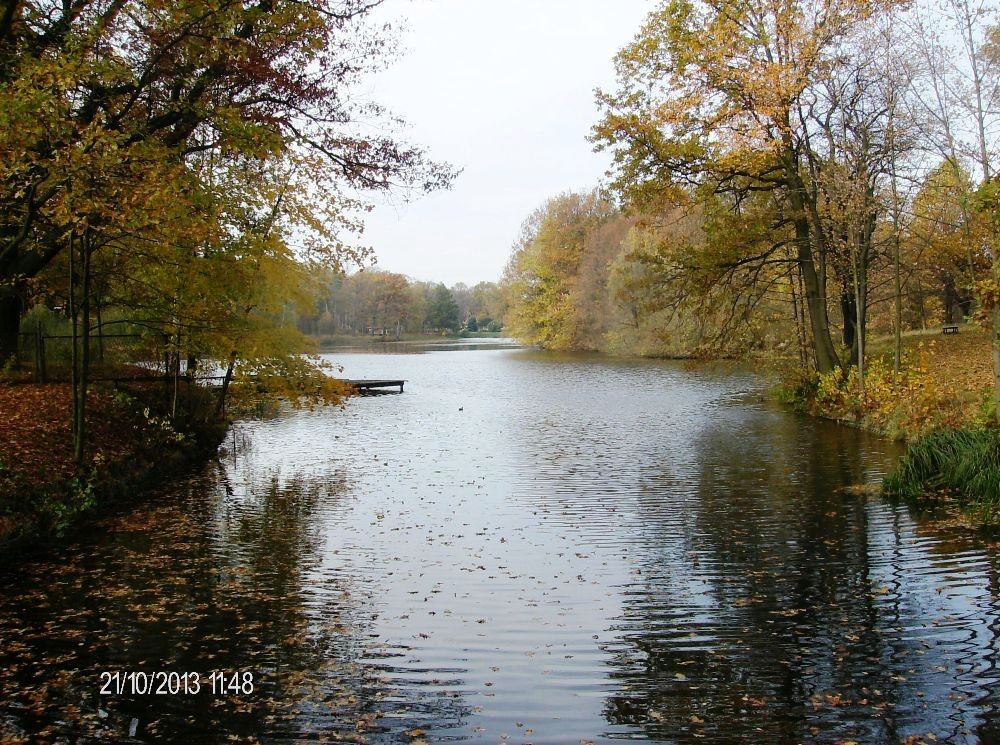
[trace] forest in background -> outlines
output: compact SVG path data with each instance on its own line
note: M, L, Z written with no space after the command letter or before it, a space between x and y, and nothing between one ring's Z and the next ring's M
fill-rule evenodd
M995 7L975 0L951 0L938 4L854 0L739 4L720 1L667 0L654 9L635 38L616 58L617 89L597 92L602 115L592 133L596 148L613 154L607 189L554 196L528 219L503 277L510 332L524 340L554 349L586 349L657 356L777 354L791 360L815 393L816 372L865 397L869 337L885 333L895 336L890 371L876 370L887 385L907 371L901 338L909 330L973 321L1000 331L997 231L1000 215L994 154L1000 130L1000 31ZM995 384L1000 388L1000 338L994 340ZM991 379L976 394L996 400Z
M317 284L313 309L298 312L297 325L300 331L322 342L337 336L375 335L397 338L403 335L468 332L498 332L502 330L505 313L505 301L499 286L493 282L480 282L471 287L461 282L449 288L442 283L418 281L394 272L370 269L350 274L326 273Z

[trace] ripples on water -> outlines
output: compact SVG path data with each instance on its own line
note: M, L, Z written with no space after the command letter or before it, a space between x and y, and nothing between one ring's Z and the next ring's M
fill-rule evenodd
M444 740L576 743L582 740L649 739L676 742L897 742L911 736L965 742L996 740L997 561L993 550L966 533L919 520L903 508L841 492L843 486L877 480L897 455L894 446L851 430L796 417L763 402L758 378L729 368L540 354L526 350L335 355L349 377L406 377L407 393L354 399L342 410L286 413L272 421L241 424L218 462L162 491L150 504L102 523L77 543L9 578L0 605L0 736L10 739L107 738L225 740L228 735L272 741L363 739L374 741ZM101 670L210 670L254 671L256 688L250 696L99 696Z

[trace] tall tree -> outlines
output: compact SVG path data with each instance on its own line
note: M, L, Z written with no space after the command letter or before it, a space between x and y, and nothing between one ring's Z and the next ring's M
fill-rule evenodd
M145 0L75 0L63 3L9 2L0 11L0 338L0 360L12 352L30 281L66 248L68 232L85 223L92 231L117 230L121 211L94 209L95 194L108 206L121 201L121 195L154 179L164 163L199 170L209 155L217 168L239 169L256 161L295 160L288 172L295 180L311 182L311 199L278 201L275 210L284 220L298 222L307 237L306 248L328 261L350 254L336 234L351 204L338 185L377 190L407 184L430 189L447 184L451 170L426 163L420 151L352 124L384 113L375 105L354 103L345 91L385 56L387 36L364 25L377 0L261 0L249 3L219 0L172 4Z
M646 205L726 194L735 213L752 193L769 193L779 211L772 244L756 255L745 255L736 261L761 265L781 259L787 245L795 247L792 258L803 280L817 370L828 371L840 364L831 335L827 306L827 275L833 247L818 185L810 169L812 122L820 96L817 87L830 79L846 41L868 22L879 7L861 0L798 2L771 0L751 5L724 0L668 0L651 13L635 41L620 52L616 60L619 89L613 94L598 94L605 115L593 132L598 147L614 150L614 185L632 204Z
M578 290L579 271L585 252L588 235L616 213L612 204L595 191L583 194L569 193L551 199L534 213L524 224L521 237L505 270L503 282L508 298L509 308L507 322L515 334L531 343L557 349L581 348L585 329L576 310L574 295Z
M428 304L425 325L432 330L440 330L457 331L461 324L458 305L452 293L443 283L439 283L433 289Z

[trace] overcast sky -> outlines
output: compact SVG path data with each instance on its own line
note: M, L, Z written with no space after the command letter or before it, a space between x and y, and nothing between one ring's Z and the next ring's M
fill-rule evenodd
M596 186L608 165L607 155L594 153L586 137L598 117L593 94L594 87L613 88L613 55L635 35L653 0L389 0L380 12L389 17L406 19L402 56L389 71L373 79L370 94L408 122L405 139L426 146L434 157L465 169L450 191L432 194L409 203L382 204L368 218L363 243L375 248L379 267L420 279L457 283L499 279L523 220L550 195Z

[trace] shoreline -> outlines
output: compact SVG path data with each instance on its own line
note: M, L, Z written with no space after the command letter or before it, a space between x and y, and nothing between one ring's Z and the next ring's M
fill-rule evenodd
M327 352L339 349L364 347L388 344L438 343L471 339L513 339L503 332L463 332L456 334L402 334L398 339L393 335L386 336L374 335L338 335L323 337L310 337L311 341L319 352Z
M689 362L762 364L761 374L774 380L766 395L790 411L903 444L905 448L894 469L876 488L885 498L902 500L918 508L947 503L960 510L967 527L989 534L995 541L1000 524L1000 454L993 443L999 441L993 405L989 333L974 324L965 324L958 333L942 334L940 330L927 330L903 335L903 353L900 373L893 372L892 336L874 339L867 357L865 386L858 382L857 368L840 368L825 375L789 371L790 358L689 357ZM612 358L673 359L661 355L617 354L599 350L598 355Z
M131 410L107 393L96 393L91 403L95 409L87 418L96 428L109 424L119 430L113 453L106 456L96 443L87 468L71 470L61 449L63 430L68 430L68 422L46 420L45 415L52 412L38 409L14 416L24 431L50 426L45 443L33 443L36 452L29 452L16 469L12 466L13 441L0 450L0 490L4 499L0 504L0 572L10 571L27 560L66 540L109 513L139 504L164 481L187 473L214 458L230 426L228 421L201 421L193 417L181 431L172 431L156 416L142 416L150 411L139 397L131 401L140 411ZM61 386L46 385L35 392L57 400ZM31 471L24 461L36 459L40 453L51 458ZM0 386L0 395L14 388L23 393L27 385Z

